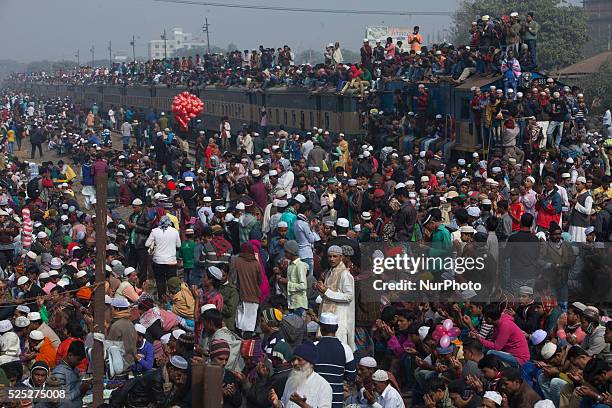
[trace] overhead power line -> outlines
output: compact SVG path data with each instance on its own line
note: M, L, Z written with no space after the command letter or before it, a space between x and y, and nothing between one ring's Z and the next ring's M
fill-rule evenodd
M244 9L268 11L298 12L305 13L349 14L360 15L388 15L393 16L402 15L406 16L416 15L450 16L454 13L450 11L400 11L378 10L363 10L341 9L308 8L292 7L270 6L246 4L219 3L213 2L189 0L152 0L157 2L181 4L202 6L228 8Z

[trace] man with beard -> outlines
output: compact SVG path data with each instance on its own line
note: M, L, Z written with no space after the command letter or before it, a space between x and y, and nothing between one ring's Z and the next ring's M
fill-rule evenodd
M544 177L542 193L538 195L536 205L537 215L536 224L539 231L547 231L552 221L558 224L560 223L560 216L562 208L562 201L557 189L555 179L551 176Z
M326 312L335 314L338 319L338 329L336 333L336 337L349 346L352 351L356 349L354 340L355 306L354 290L355 288L353 277L342 261L343 252L341 247L337 245L331 245L327 251L330 270L324 275L324 280L315 283L314 289L318 291L322 300L320 310L321 315Z
M131 214L127 225L131 232L130 233L129 243L131 246L130 256L131 260L131 266L137 268L139 281L142 283L146 280L148 267L147 261L148 259L147 249L144 245L152 229L152 221L148 214L147 210L141 199L137 198L132 203L133 213Z
M550 288L557 297L560 302L567 302L567 287L569 270L574 263L575 258L571 244L562 240L562 228L552 220L549 230L549 239L541 243L540 248L538 263L541 267L540 277L544 280L539 279L539 284L546 285Z
M309 342L302 344L295 349L292 363L293 369L288 379L283 393L280 400L274 389L270 390L268 397L274 408L292 408L296 407L329 408L332 406L332 388L324 378L314 371L314 366L318 360L318 354L316 346Z
M503 369L502 385L502 389L508 398L508 404L509 408L533 407L537 401L541 400L537 393L525 382L523 380L520 368L511 367L507 367Z
M572 242L586 242L586 228L590 226L590 219L593 203L593 199L590 192L586 187L586 177L577 177L575 185L576 189L576 197L572 201L574 204L570 216L569 222L570 224L569 231Z

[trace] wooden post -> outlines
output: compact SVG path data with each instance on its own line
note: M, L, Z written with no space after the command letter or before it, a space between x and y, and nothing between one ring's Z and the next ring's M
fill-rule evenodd
M95 175L96 195L96 257L95 276L96 288L94 292L94 333L101 333L105 335L105 326L104 322L105 318L105 271L106 243L107 235L106 231L107 223L107 181L108 175L104 173ZM104 403L103 394L104 386L103 382L105 373L104 356L103 344L99 341L94 341L93 356L93 407L97 407Z
M201 388L203 396L203 408L222 408L223 404L223 375L224 371L221 367L208 364L203 365L203 387Z

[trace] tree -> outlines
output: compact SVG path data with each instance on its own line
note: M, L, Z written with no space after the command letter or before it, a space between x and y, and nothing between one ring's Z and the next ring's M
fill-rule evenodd
M468 30L472 21L475 21L478 16L489 15L493 18L500 18L515 11L519 13L521 20L525 18L526 12L534 12L534 18L540 25L540 31L537 44L538 50L538 63L542 69L557 69L571 64L581 59L583 47L588 40L587 27L587 16L580 7L574 6L563 0L464 0L454 15L454 35L456 44L465 44L468 40Z
M612 57L608 61L601 65L597 72L592 75L585 76L575 81L577 86L579 86L584 92L590 110L592 115L596 115L598 120L605 110L612 107L612 81L609 79L612 78Z
M238 50L238 46L232 42L230 42L227 47L227 51L229 52Z

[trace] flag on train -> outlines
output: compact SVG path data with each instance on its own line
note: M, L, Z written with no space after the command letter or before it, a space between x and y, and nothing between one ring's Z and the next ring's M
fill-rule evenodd
M204 110L204 103L196 96L186 91L184 91L174 97L172 104L172 111L176 120L184 131L188 131L188 124L190 120L198 116Z

